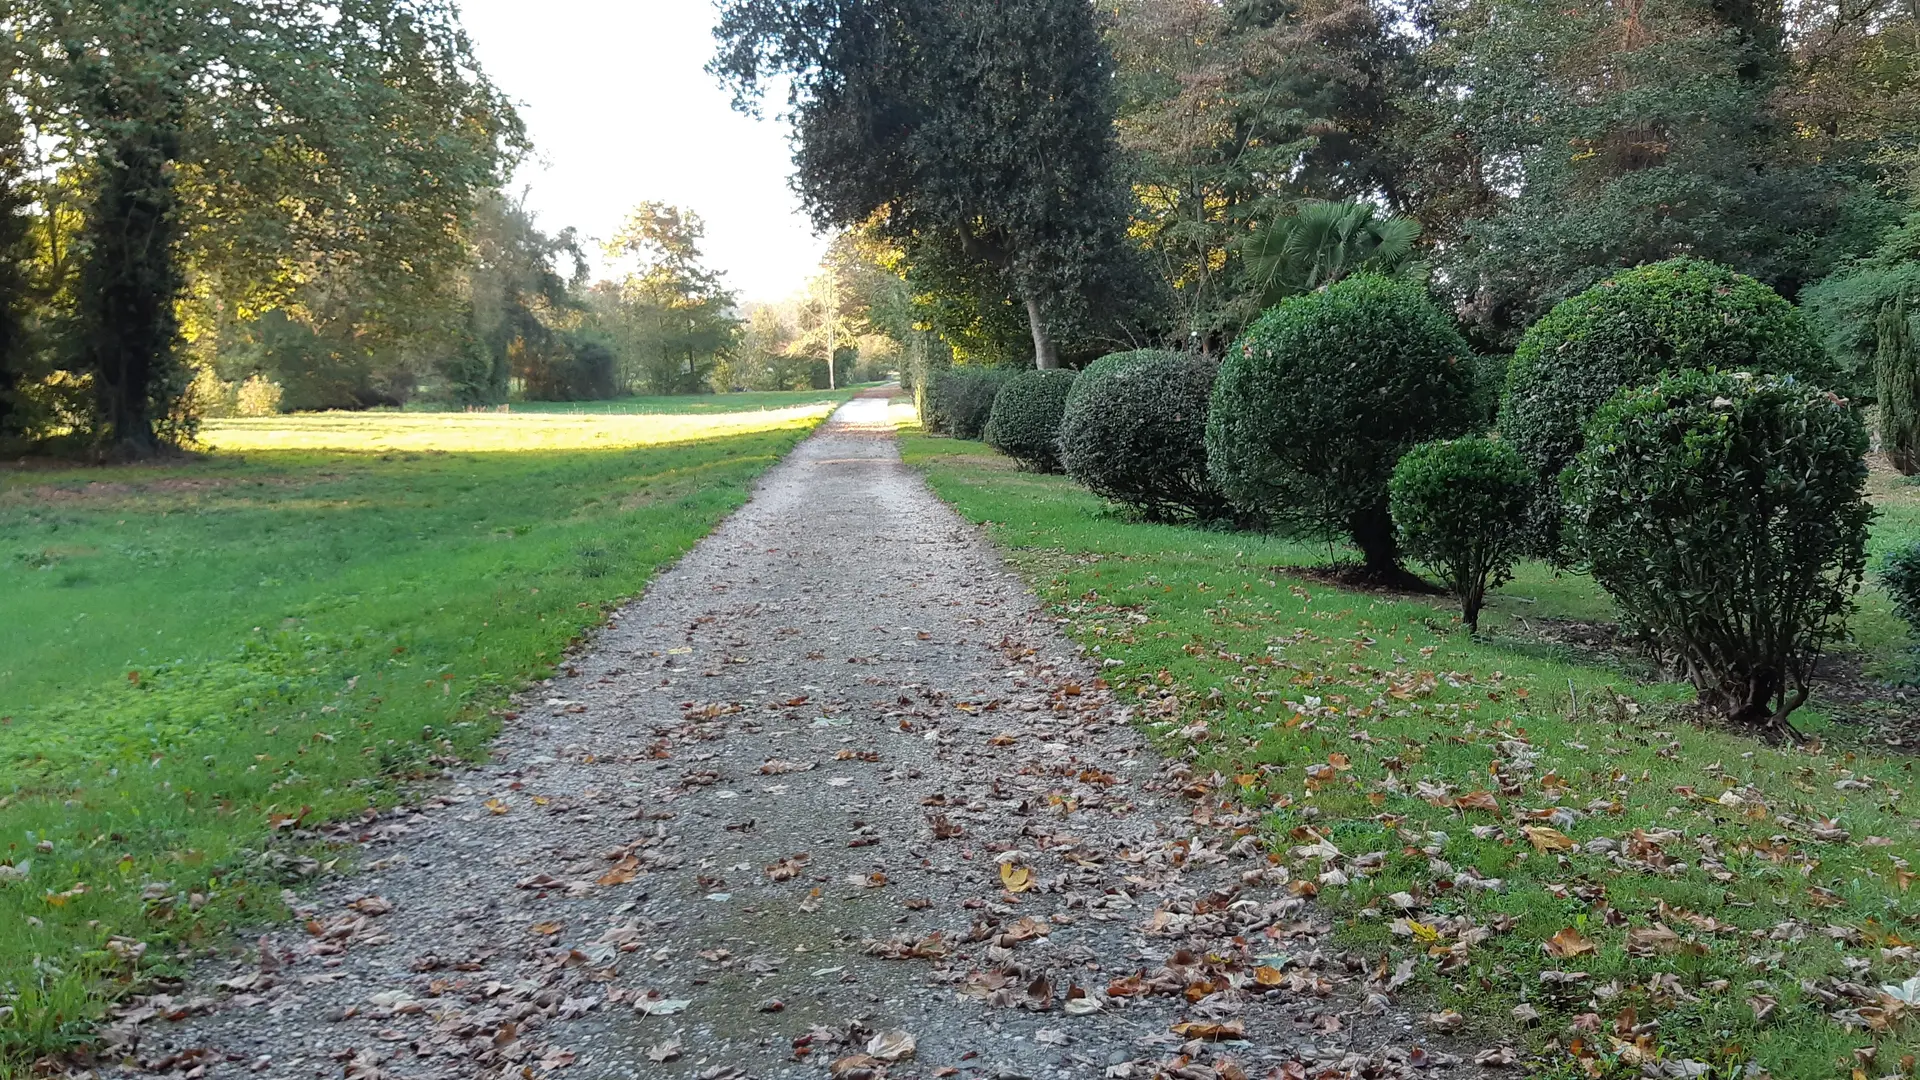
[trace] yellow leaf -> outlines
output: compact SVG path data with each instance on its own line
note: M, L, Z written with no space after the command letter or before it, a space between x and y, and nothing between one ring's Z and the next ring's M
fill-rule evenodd
M1028 890L1032 885L1032 873L1028 868L1021 866L1016 866L1010 863L1005 863L1000 866L1000 877L1007 891L1016 893Z
M483 805L492 813L496 815L505 815L509 810L509 806L497 797L486 800Z
M1575 845L1572 839L1559 831L1550 827L1529 825L1523 827L1523 831L1534 848L1543 853L1572 849Z
M1423 943L1430 943L1438 941L1440 936L1436 927L1427 925L1412 919L1406 919L1407 925L1415 941Z

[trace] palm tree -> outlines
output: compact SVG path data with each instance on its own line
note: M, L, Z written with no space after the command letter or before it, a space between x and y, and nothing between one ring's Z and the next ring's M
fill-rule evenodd
M1297 201L1292 214L1280 217L1248 239L1242 248L1249 273L1260 293L1263 308L1290 296L1310 292L1357 272L1395 273L1410 268L1421 231L1418 222L1388 214L1374 205L1357 200L1332 201L1309 199Z

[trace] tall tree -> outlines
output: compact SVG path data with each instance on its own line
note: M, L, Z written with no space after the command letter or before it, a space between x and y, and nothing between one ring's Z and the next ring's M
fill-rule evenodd
M30 219L27 214L31 197L27 189L26 136L23 122L10 101L0 97L0 439L10 434L26 348L29 281L28 272Z
M736 296L723 285L721 274L705 266L700 248L706 226L698 214L660 202L643 202L631 213L622 228L605 246L609 259L631 261L632 269L612 292L613 331L626 350L631 382L642 383L655 394L692 393L705 390L715 363L735 344L739 322L732 314Z
M575 363L574 344L566 332L579 322L580 304L573 295L588 275L585 257L571 228L551 237L539 230L523 203L493 193L482 200L473 235L472 260L467 271L467 301L463 348L442 362L456 401L476 406L505 402L513 379L520 378L535 398L576 398L600 387L573 387L563 373Z
M1119 65L1119 131L1135 196L1133 235L1144 244L1167 278L1183 336L1210 352L1263 308L1264 284L1247 280L1237 246L1250 230L1287 216L1296 199L1366 200L1403 210L1406 194L1392 134L1414 81L1410 42L1393 31L1391 13L1364 0L1120 0L1109 34Z
M142 456L189 433L191 420L178 406L187 381L180 353L179 304L195 279L245 284L250 302L265 303L292 291L311 270L346 262L382 267L393 288L429 287L437 274L457 266L461 231L477 191L491 183L518 137L517 121L480 74L446 0L19 0L0 17L25 60L11 74L9 90L27 101L37 135L82 167L90 190L77 303L79 354L93 380L103 440L117 455Z
M1087 0L726 0L716 32L721 49L708 69L734 90L739 107L753 109L768 79L788 76L795 138L796 186L817 224L847 228L874 218L916 258L923 243L998 271L1024 307L1036 366L1059 366L1056 322L1103 293L1123 260L1124 196L1115 177L1111 59Z
M1453 249L1445 279L1488 338L1502 343L1557 301L1624 267L1686 253L1727 263L1792 295L1848 253L1836 240L1859 186L1844 162L1821 157L1779 104L1795 73L1779 5L1708 0L1587 0L1548 8L1522 0L1440 0L1430 8L1434 38L1428 54L1437 76L1426 121L1447 136L1428 136L1430 145L1468 144L1474 167L1455 171L1485 187L1453 237L1437 230Z

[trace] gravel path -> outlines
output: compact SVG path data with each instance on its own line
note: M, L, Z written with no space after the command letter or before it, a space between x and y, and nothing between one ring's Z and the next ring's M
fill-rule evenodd
M1341 952L1243 818L1212 808L1209 783L1158 757L987 544L900 463L881 397L856 399L765 477L752 501L628 606L554 679L524 694L488 766L464 774L424 805L330 831L333 839L363 845L362 869L299 901L303 918L208 972L199 987L130 1003L110 1031L126 1071L268 1077L787 1077L1106 1077L1389 1076L1456 1063L1390 997L1405 975Z

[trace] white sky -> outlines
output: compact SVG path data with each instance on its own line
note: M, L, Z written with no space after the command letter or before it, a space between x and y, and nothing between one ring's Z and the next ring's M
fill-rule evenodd
M706 259L746 301L782 299L796 291L814 271L827 241L816 237L787 184L791 166L786 125L775 118L784 100L769 100L759 121L732 111L727 94L702 69L714 52L711 0L459 0L480 62L503 92L518 103L537 155L517 175L513 189L530 188L529 203L545 232L575 226L594 246L614 233L632 205L652 198L699 212L707 224Z

